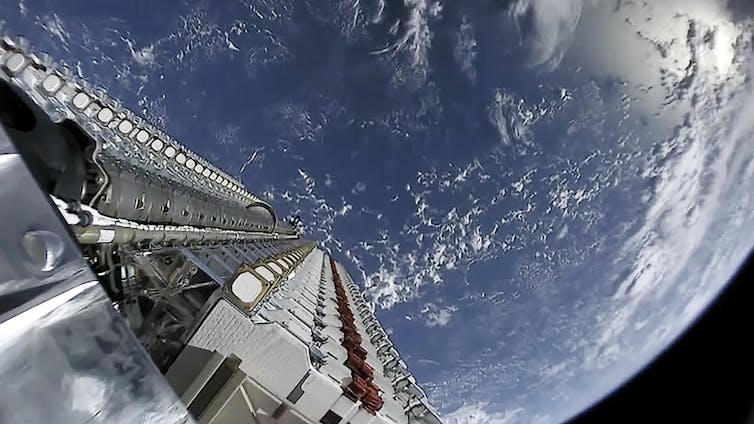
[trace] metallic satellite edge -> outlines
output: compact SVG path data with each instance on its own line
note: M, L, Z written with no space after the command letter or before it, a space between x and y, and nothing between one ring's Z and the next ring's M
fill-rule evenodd
M3 37L0 43L0 213L6 225L0 241L0 374L15 387L0 394L0 422L319 423L440 423L440 419L344 267L314 242L304 240L296 222L281 220L270 203L247 191L243 184L108 97L104 90L93 87L44 55L34 55L25 40Z

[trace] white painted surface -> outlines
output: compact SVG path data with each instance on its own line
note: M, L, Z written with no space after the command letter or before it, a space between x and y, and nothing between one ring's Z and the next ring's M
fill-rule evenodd
M17 73L25 67L26 63L26 59L24 55L20 53L14 53L6 60L6 66L8 70L12 73Z
M266 315L269 319L281 324L282 326L299 339L308 344L312 342L311 329L298 320L290 311L283 309L278 309L276 310L267 310Z
M301 297L293 299L312 316L312 320L314 314L316 310L316 304L312 302L302 295Z
M42 86L45 91L49 93L52 93L58 90L62 84L62 80L56 75L52 74L47 76L42 83Z
M243 389L251 400L254 407L259 418L260 410L265 412L262 415L268 416L280 406L281 400L271 393L262 387L256 382L250 379L247 379L243 384Z
M279 424L310 424L311 422L304 417L299 414L295 409L287 409L283 411L283 412L277 420L276 423Z
M136 140L141 143L145 143L149 140L150 136L149 132L145 130L141 130L137 133L136 138Z
M332 405L331 410L336 413L342 417L344 417L353 406L355 403L346 397L341 395L336 402Z
M331 275L326 257L317 249L305 258L275 297L275 302L281 309L274 308L271 303L265 308L264 317L275 322L255 325L224 300L220 302L189 343L225 354L235 353L242 360L241 369L278 399L284 399L309 370L309 376L302 386L304 393L292 408L308 420L316 423L330 409L344 417L350 411L355 413L349 420L352 424L403 424L408 421L399 402L394 400L390 380L384 376L382 363L374 358L376 348L369 344L367 334L362 334L364 341L362 345L367 351L367 360L375 369L375 384L382 388L385 404L375 417L362 409L354 410L354 403L343 396L339 383L349 384L351 371L343 365L348 351L339 343L343 335L340 329L341 323L333 301L326 301L329 315L322 319L329 325L320 332L329 339L320 349L327 354L327 362L318 372L310 367L307 343L311 343L311 329L304 323L315 320L308 307L321 304L314 294L323 286L334 292L331 279L321 284L320 279L324 265L326 278ZM269 269L260 266L254 270L266 279L273 280L275 275ZM267 265L276 271L285 269L285 260ZM364 321L357 316L355 322L359 330L364 330ZM348 301L353 301L353 295L348 293ZM262 281L255 279L261 290ZM250 293L240 293L248 299ZM341 268L341 276L345 276L345 270Z
M339 313L337 310L335 306L334 306L330 303L325 303L322 309L325 314L329 316L339 317Z
M308 300L308 301L316 304L317 302L317 296L314 295L309 292L303 292L301 293L301 297L302 297Z
M191 339L188 344L210 350L216 350L224 355L236 354L241 360L240 369L277 397L284 399L298 383L310 368L309 355L307 346L277 323L254 324L226 301L221 300L210 313L202 325Z
M403 408L398 402L391 398L384 398L385 402L383 406L380 411L380 414L385 416L390 419L396 422L401 423L406 422L406 416L404 412Z
M343 334L338 327L330 326L328 326L321 330L322 334L330 337L334 340L340 342L342 339Z
M90 98L87 94L83 92L79 92L74 96L72 100L72 104L77 108L79 109L83 109L89 104L91 99Z
M304 393L294 406L300 413L315 422L317 422L321 419L340 396L342 390L336 383L326 376L316 372L312 372L302 386Z
M321 350L325 352L329 353L339 360L344 361L348 358L348 353L346 349L339 343L332 339L328 339L328 341L321 346Z
M243 272L232 282L231 290L236 297L243 302L248 303L252 303L262 291L263 285L261 281L255 276L249 272Z
M164 142L160 139L157 138L153 140L151 144L151 148L156 151L161 151L164 146Z
M283 299L280 303L284 308L289 310L293 312L297 317L310 326L314 323L314 316L301 305L297 302L291 299Z
M283 272L282 268L276 263L274 262L268 262L267 264L269 268L271 268L274 272L278 274L282 274Z
M347 368L341 363L335 362L332 358L328 358L328 362L320 367L320 372L329 378L334 379L341 386L345 380L351 377L351 371Z
M119 123L118 128L118 129L121 133L126 134L130 133L133 130L134 126L129 120L125 119ZM75 102L75 97L74 100Z
M339 331L343 324L339 317L332 315L326 315L325 317L321 317L322 321L327 325L327 328L333 328Z
M113 111L109 108L105 107L98 112L97 117L102 123L108 123L109 121L113 119L114 115Z
M348 420L352 424L372 424L381 423L385 422L384 419L380 419L379 415L373 415L366 411L365 409L361 408Z
M274 274L268 269L263 266L259 266L255 268L255 270L260 276L269 282L272 282L274 279Z

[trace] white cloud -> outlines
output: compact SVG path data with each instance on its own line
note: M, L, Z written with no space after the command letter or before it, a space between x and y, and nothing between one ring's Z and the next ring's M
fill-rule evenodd
M669 142L672 148L665 153L667 159L656 167L651 161L646 168L657 180L642 225L631 237L621 251L622 258L630 262L630 272L617 288L613 300L622 306L605 311L600 320L602 325L594 347L586 352L586 361L593 366L603 367L623 356L626 340L634 322L638 322L648 303L672 294L685 297L684 306L675 320L672 328L666 328L649 346L657 349L680 332L688 322L698 314L725 282L719 275L705 279L690 271L698 266L726 268L729 274L741 258L710 258L700 254L713 238L720 248L730 249L731 242L720 233L710 234L729 206L749 200L735 194L741 187L740 172L754 155L754 145L750 141L754 133L754 122L749 118L754 112L754 90L744 81L751 70L743 69L737 77L720 82L715 71L699 72L690 83L687 95L695 98L687 122ZM603 346L613 346L613 350L605 350ZM714 263L723 260L727 266ZM729 102L721 102L727 98L734 98Z
M468 404L442 417L447 424L508 424L517 422L521 422L522 415L525 411L524 408L516 408L501 412L489 412L489 403L477 403L473 404ZM531 423L546 422L546 417L540 417Z
M298 168L299 178L293 182L293 194L286 190L280 198L289 203L289 207L295 208L294 212L303 218L303 229L308 238L318 240L323 247L335 251L345 252L347 257L354 262L359 261L358 256L350 254L342 249L343 245L335 233L335 226L338 219L351 213L353 206L341 197L338 204L331 199L324 198L317 190L318 182L304 169ZM276 192L271 186L266 192Z
M335 212L336 217L337 216L346 216L352 209L352 205L344 202L340 209Z
M465 273L469 265L490 256L501 248L506 249L496 233L479 224L479 219L485 211L484 204L486 200L470 194L468 189L479 184L498 184L487 177L487 172L479 161L473 161L467 165L460 167L450 165L449 169L441 171L418 172L415 184L406 185L407 197L414 200L415 212L406 222L400 235L411 241L405 244L391 242L390 234L385 232L384 240L379 241L372 252L362 251L362 255L374 258L379 265L373 272L361 272L364 280L370 300L384 309L395 304L417 296L419 288L425 284L444 282L449 273ZM466 200L448 209L447 202L440 207L430 206L440 192L463 196ZM438 326L447 320L452 311L436 311L431 322Z
M440 1L436 1L431 4L431 5L429 9L429 15L436 18L440 17L443 10L443 6L441 2Z
M382 19L386 4L385 0L378 0L378 7L376 12L372 20L372 23L379 23Z
M140 108L140 114L149 122L159 128L167 128L168 121L167 102L167 98L164 93L155 99L150 98L146 96L141 96L139 99L138 104Z
M421 313L424 318L424 324L429 327L438 327L447 325L450 321L454 312L455 312L459 309L455 306L451 305L439 306L432 303L428 303L422 308Z
M124 36L121 36L121 40L127 44L131 57L134 62L142 66L148 67L152 67L156 66L156 59L153 45L147 46L137 49L133 46L135 45L134 41Z
M239 174L243 174L244 171L251 165L256 163L259 168L263 167L261 164L264 159L264 155L263 153L264 147L260 148L254 148L249 156L242 165L239 170Z
M532 146L534 139L533 133L530 127L542 117L542 111L534 105L527 104L523 99L519 98L512 93L504 89L497 89L494 94L493 100L487 109L489 121L497 132L499 136L500 141L503 146L515 146L523 151L528 147Z
M526 45L530 54L529 61L532 66L543 66L550 70L555 69L561 61L569 45L581 15L583 0L515 0L509 7L509 13L516 23L522 40ZM521 20L531 18L534 22L530 32L522 33Z
M358 181L354 186L351 191L354 195L361 193L363 193L366 189L366 185L364 182Z
M229 50L237 52L241 50L230 40L228 31L224 33L226 43Z
M66 29L64 24L60 17L55 12L51 15L46 15L38 19L38 24L50 35L56 38L61 44L64 50L68 51L69 47L70 34ZM22 14L25 14L26 10L25 6L22 1L19 5Z
M152 66L155 64L156 60L153 46L148 46L142 48L138 50L131 50L132 57L137 63L143 66Z
M408 64L413 71L416 78L422 83L426 80L429 69L429 49L431 48L433 35L430 29L429 18L439 18L442 7L439 1L417 0L403 0L404 5L408 10L408 18L402 22L396 21L394 29L400 34L397 40L383 48L372 53L377 55L388 54L394 58L399 52L405 54L408 59ZM396 70L395 78L402 79L407 77L401 75L400 70Z
M477 53L477 41L474 33L474 29L467 16L463 14L461 24L456 35L454 50L454 58L461 68L462 72L472 81L475 81L477 75L475 67L475 61Z

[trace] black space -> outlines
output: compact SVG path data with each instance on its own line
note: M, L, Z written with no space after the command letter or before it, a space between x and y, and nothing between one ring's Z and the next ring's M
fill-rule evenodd
M647 369L604 401L577 417L573 423L612 422L681 422L754 423L754 278L754 251L742 269L717 300L686 334Z

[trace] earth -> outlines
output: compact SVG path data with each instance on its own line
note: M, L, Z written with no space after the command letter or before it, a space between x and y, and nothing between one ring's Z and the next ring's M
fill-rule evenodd
M36 50L47 52L185 144L243 180L252 191L270 198L281 215L301 215L308 239L317 240L352 272L431 400L448 422L560 422L596 403L644 367L686 329L723 288L752 247L754 174L752 59L754 8L747 0L482 0L471 2L428 0L264 0L160 2L0 0L5 33L24 36Z

